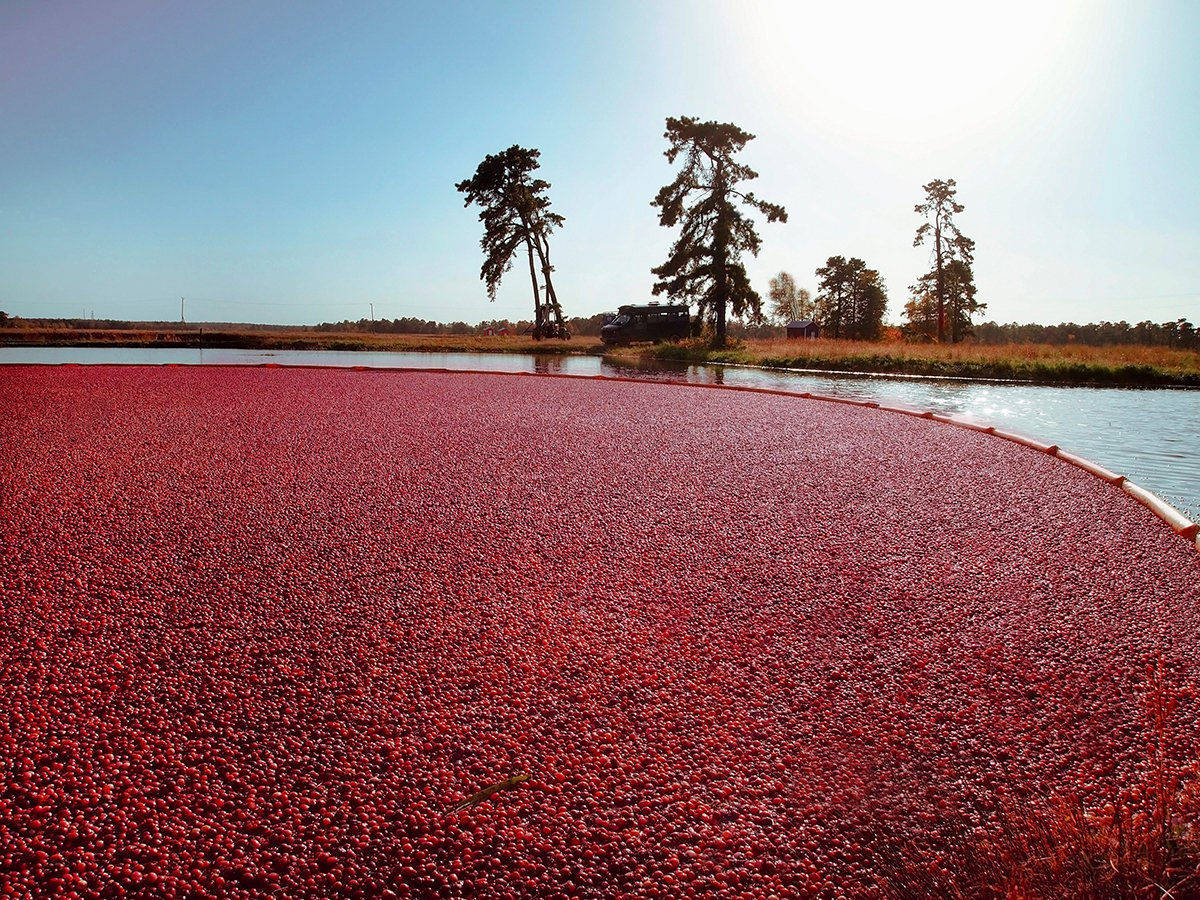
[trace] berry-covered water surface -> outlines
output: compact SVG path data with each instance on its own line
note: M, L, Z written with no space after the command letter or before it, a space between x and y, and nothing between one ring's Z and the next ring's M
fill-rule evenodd
M1143 775L1149 763L1143 692L1150 666L1191 684L1200 658L1200 556L1124 492L1050 456L981 433L886 411L737 390L533 376L265 368L6 366L0 373L0 897L762 897L878 895L896 867L938 866L950 842L990 828L1008 805L1066 792L1100 803ZM1184 698L1170 750L1182 761L1194 752L1195 700ZM457 812L454 804L509 779L512 784Z

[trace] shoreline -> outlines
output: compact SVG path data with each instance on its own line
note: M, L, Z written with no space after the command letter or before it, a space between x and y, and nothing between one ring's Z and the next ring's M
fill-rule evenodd
M698 341L626 347L607 346L594 336L580 336L570 340L536 340L523 336L319 332L284 329L195 326L169 329L0 329L0 347L105 347L125 349L234 349L276 351L498 353L561 356L601 356L618 362L737 366L828 374L879 375L903 378L961 379L1052 386L1200 389L1200 353L1163 348L1026 345L924 345L835 341L741 341L719 350Z

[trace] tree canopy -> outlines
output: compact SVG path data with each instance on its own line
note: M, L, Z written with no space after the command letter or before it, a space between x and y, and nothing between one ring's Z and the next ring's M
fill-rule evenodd
M825 266L817 268L815 273L820 280L815 300L817 321L825 336L863 340L877 340L881 336L887 304L887 294L883 278L877 270L869 269L862 259L833 256L828 259Z
M961 233L953 219L954 215L963 212L964 206L955 200L957 183L952 179L933 181L923 186L926 196L924 203L915 205L914 211L927 219L918 227L913 246L920 246L928 239L932 240L931 256L932 270L922 281L931 285L936 306L936 336L939 343L945 339L947 316L947 302L950 298L947 270L951 262L957 262L957 277L961 294L965 292L965 285L970 284L971 303L974 298L974 289L972 267L975 242Z
M970 266L961 259L950 259L944 266L942 282L943 294L942 322L951 342L957 342L974 334L972 317L986 309L986 304L976 301L977 292ZM936 338L939 319L936 290L937 280L935 271L924 274L910 289L911 298L905 306L908 333L929 338Z
M567 336L559 303L552 284L548 235L565 221L561 215L549 211L550 201L546 194L551 184L531 174L540 167L540 151L514 145L503 152L487 156L479 165L473 177L458 183L455 188L466 196L464 207L474 203L482 208L478 218L484 224L484 234L480 242L485 255L480 278L485 282L490 300L494 300L502 276L512 268L514 255L523 247L527 253L534 300L534 337ZM539 268L544 282L541 287L538 282Z
M750 285L741 257L743 251L757 256L761 243L753 222L743 211L744 207L761 212L769 222L788 220L784 207L757 199L752 193L744 192L737 186L758 176L756 172L733 159L754 136L731 124L682 117L666 119L667 161L673 164L682 156L682 164L676 179L660 190L651 205L659 209L661 226L682 228L666 262L651 271L659 279L653 286L654 295L665 293L673 300L696 304L701 318L712 323L717 346L725 343L727 306L733 314L756 323L763 321L762 300Z

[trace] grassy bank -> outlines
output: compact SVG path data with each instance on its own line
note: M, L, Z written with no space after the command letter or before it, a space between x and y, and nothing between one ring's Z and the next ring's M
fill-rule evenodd
M699 340L675 344L606 347L595 337L580 336L570 340L534 340L525 336L395 334L358 332L326 332L297 328L194 327L163 329L0 329L0 345L41 346L176 347L234 348L269 351L310 350L604 355L612 360L739 364L772 368L862 372L912 376L1012 380L1051 385L1098 385L1144 387L1200 387L1200 351L1145 346L1093 347L1078 345L1015 344L991 346L856 342L826 339L811 341L747 340L717 351Z
M1058 346L1029 344L989 346L858 342L825 339L810 341L746 341L719 351L698 342L614 350L613 355L699 363L712 362L779 368L866 372L929 377L957 377L1017 381L1054 385L1080 384L1124 386L1200 386L1200 352L1137 346L1118 347Z

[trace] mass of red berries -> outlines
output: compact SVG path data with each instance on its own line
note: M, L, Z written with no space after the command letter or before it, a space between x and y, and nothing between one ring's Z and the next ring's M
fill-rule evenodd
M921 861L936 872L949 832L989 828L1005 805L1066 790L1101 803L1148 765L1138 694L1152 660L1191 680L1200 659L1200 556L1119 489L1048 455L945 423L814 400L697 387L508 375L258 368L4 366L0 380L0 897L852 897L877 895L895 867ZM457 812L454 804L520 773L530 777Z

